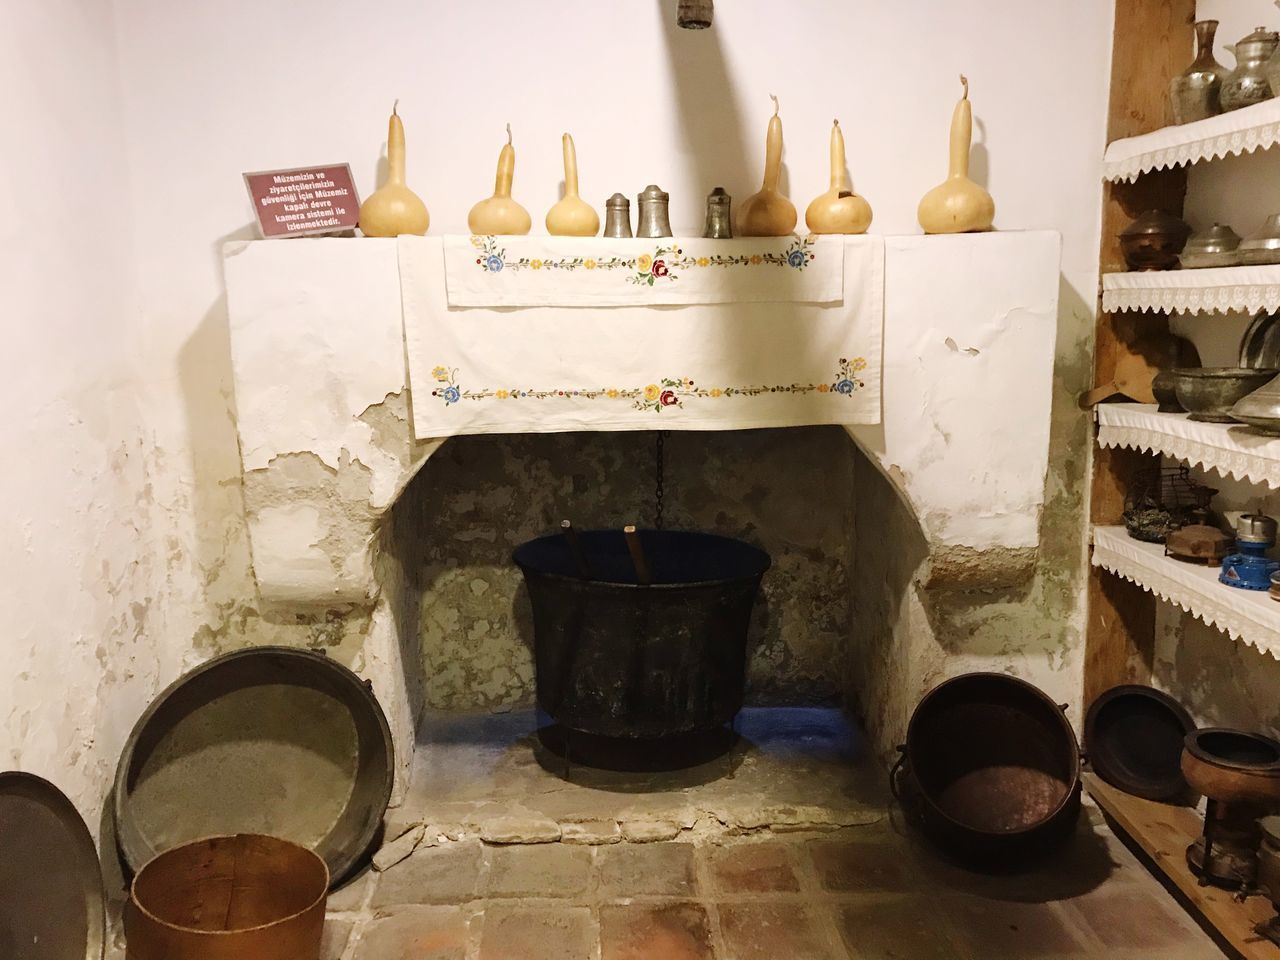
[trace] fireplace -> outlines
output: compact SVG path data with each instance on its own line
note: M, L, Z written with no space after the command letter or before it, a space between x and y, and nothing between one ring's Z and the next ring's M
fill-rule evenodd
M363 647L347 654L354 668L372 681L391 718L403 773L412 761L415 723L433 679L412 668L419 659L423 546L436 541L428 520L433 490L398 503L413 478L436 452L482 447L469 437L447 442L414 436L411 425L415 391L407 378L395 241L231 242L225 252L238 422L255 574L263 603L286 611L361 610L370 620ZM879 704L869 727L880 751L890 746L927 680L890 649L903 628L901 604L882 595L887 585L925 595L961 588L1009 588L1026 581L1035 563L1044 490L1058 287L1058 237L1047 232L972 236L886 238L882 424L866 427L797 429L821 436L833 462L853 463L856 469L831 470L830 497L859 499L852 478L867 462L903 507L867 518L890 530L875 543L849 540L852 593L864 597L857 668L848 667L855 699ZM612 528L646 519L635 504L598 524ZM646 475L649 443L628 434L614 441L637 449ZM545 516L524 538L553 529L571 510ZM888 689L875 689L888 669L908 672ZM789 511L812 510L813 499L798 494ZM696 450L695 434L677 434L672 443Z

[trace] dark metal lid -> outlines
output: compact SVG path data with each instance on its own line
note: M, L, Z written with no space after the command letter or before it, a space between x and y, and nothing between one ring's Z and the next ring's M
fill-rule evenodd
M1181 757L1184 740L1196 725L1184 707L1164 692L1145 685L1120 685L1105 691L1090 705L1085 722L1085 749L1093 770L1106 782L1129 794L1153 800L1169 800L1188 789L1181 770Z
M27 960L102 960L105 947L105 913L101 869L91 832L71 802L56 786L34 775L17 772L0 772L0 957Z

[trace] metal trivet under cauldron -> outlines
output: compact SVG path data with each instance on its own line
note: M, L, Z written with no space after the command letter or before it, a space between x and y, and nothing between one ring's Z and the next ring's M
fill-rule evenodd
M1237 890L1241 898L1254 888L1258 872L1258 852L1262 837L1258 819L1280 808L1280 743L1262 735L1221 728L1208 728L1191 732L1186 738L1181 767L1189 785L1207 798L1204 834L1187 848L1187 864L1202 882Z

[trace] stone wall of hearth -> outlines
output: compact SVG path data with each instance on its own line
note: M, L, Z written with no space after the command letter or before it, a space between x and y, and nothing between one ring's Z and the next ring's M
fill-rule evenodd
M421 690L426 706L440 710L493 709L533 702L531 615L520 572L510 561L511 550L522 541L551 532L567 517L580 529L653 524L655 435L647 432L457 437L447 442L423 467L391 511L412 511L424 534L415 546L421 557L399 556L399 564L420 566L414 575L421 590L416 619L420 646ZM752 702L797 703L839 699L851 627L847 545L852 532L854 446L840 427L811 428L722 432L673 432L666 440L666 515L668 528L698 529L741 538L769 551L773 559L751 627L749 685Z

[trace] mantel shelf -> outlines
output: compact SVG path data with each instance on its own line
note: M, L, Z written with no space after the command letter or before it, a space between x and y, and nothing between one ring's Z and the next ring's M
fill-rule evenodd
M1280 265L1267 265L1162 271L1139 271L1104 273L1102 278L1104 312L1136 311L1204 313L1266 310L1270 312L1280 309Z
M1259 104L1187 124L1167 127L1148 134L1114 141L1106 149L1103 164L1103 177L1109 181L1132 181L1144 173L1271 147L1280 139L1280 99L1272 99Z
M1106 403L1096 407L1099 445L1105 447L1124 447L1160 454L1215 471L1221 475L1280 489L1280 438L1264 435L1242 424L1222 424L1191 421L1185 413L1159 413L1154 405L1131 403Z
M1189 563L1165 556L1163 545L1146 543L1130 538L1123 526L1096 526L1093 530L1093 564L1134 583L1143 589L1181 608L1207 624L1280 660L1280 602L1271 599L1267 591L1254 591L1230 587L1218 582L1219 567Z

